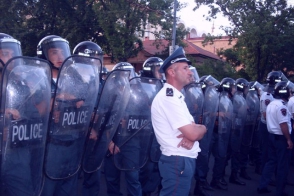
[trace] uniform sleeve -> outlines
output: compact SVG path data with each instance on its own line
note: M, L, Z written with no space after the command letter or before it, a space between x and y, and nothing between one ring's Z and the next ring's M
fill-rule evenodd
M164 113L169 123L173 129L177 129L184 126L192 123L191 119L189 117L190 114L185 103L183 105L184 100L181 100L175 97L165 97L164 99L164 103L162 107Z
M288 117L288 112L289 112L287 107L285 105L278 107L278 108L276 112L277 112L276 114L278 123L280 124L286 122L288 122L289 118Z

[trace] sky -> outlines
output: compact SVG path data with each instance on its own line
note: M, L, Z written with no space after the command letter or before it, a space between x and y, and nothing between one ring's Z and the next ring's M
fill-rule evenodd
M196 4L194 0L179 0L180 3L185 3L188 5L187 6L177 13L177 17L181 18L179 19L181 20L179 21L184 23L186 27L193 28L195 28L197 32L197 35L200 36L204 33L211 33L211 34L216 35L221 35L219 34L225 35L225 32L219 29L221 25L226 26L230 26L228 19L224 17L220 14L217 17L217 19L211 21L207 21L203 16L203 15L207 15L209 8L206 6L202 6L198 9L195 11L193 11L193 7L194 8ZM294 5L294 0L288 0L288 4ZM212 29L214 23L214 29L213 34Z

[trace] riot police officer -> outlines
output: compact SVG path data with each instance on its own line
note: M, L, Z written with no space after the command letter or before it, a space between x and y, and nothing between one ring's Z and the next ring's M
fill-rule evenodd
M261 117L259 125L259 130L261 141L261 146L260 144L261 152L261 163L259 171L260 172L262 171L268 156L268 132L266 124L266 109L270 102L274 99L272 95L274 88L275 84L281 81L286 81L287 79L281 71L273 71L268 73L266 80L267 83L264 89L264 91L260 98L260 111Z
M200 147L201 149L196 160L196 169L195 173L196 185L194 190L194 194L197 195L204 196L208 195L204 190L214 190L207 181L208 168L209 162L210 146L216 115L219 105L219 94L218 89L220 82L216 80L213 76L209 75L205 75L200 78L200 82L203 90L204 96L203 112L202 117L202 122L207 128L207 132L204 136L199 142Z
M43 163L49 115L50 101L50 68L47 62L36 58L19 56L9 59L15 55L21 55L20 42L5 34L0 45L1 60L6 63L3 75L3 84L1 98L1 109L5 114L2 119L1 144L4 148L2 152L0 195L39 195L42 187L43 179Z
M160 183L161 179L158 168L158 160L155 158L151 158L154 157L159 157L160 155L160 147L155 137L154 136L152 143L150 153L150 157L149 157L147 162L144 166L140 171L140 181L142 188L143 196L148 196L158 188L160 189ZM153 78L156 79L161 80L165 79L163 74L159 72L160 66L162 66L163 62L162 58L156 57L150 57L145 61L143 65L143 69L141 73L141 77Z
M223 79L220 83L219 89L220 95L219 106L216 119L212 137L211 146L211 151L215 159L213 169L213 173L212 180L210 184L213 188L224 190L228 190L227 183L224 178L224 172L226 164L227 153L231 131L232 125L233 107L232 98L236 91L236 84L234 79L228 77Z
M243 134L246 119L247 113L247 103L245 99L245 95L247 94L248 90L248 86L249 84L247 80L243 78L238 78L236 81L237 90L233 98L233 118L231 135L230 140L229 150L231 161L231 174L229 180L229 182L240 185L245 185L245 182L241 181L238 176L238 172L240 169L241 149L241 145Z
M40 40L37 46L37 56L42 59L48 60L51 66L52 75L51 86L52 86L51 93L51 98L55 97L55 92L57 88L57 78L61 67L66 58L70 56L71 54L68 41L59 36L55 35L49 35ZM42 193L43 196L47 195L50 196L56 194L60 194L63 190L65 193L74 195L77 192L72 189L77 185L77 175L71 178L60 180L54 180L46 176ZM54 112L53 117L55 119L59 119L59 113ZM48 161L53 161L52 159ZM48 151L48 146L47 149Z
M99 195L100 185L101 170L100 169L91 173L85 172L83 172L83 195L86 196L95 196ZM93 42L89 41L83 41L76 45L73 51L73 55L78 55L82 57L94 57L99 59L102 64L103 62L103 52L100 46L97 44ZM95 130L91 130L89 137L90 143L92 139L93 140L96 141L98 136L97 132ZM100 82L99 91L100 93L103 86L102 73L105 74L105 67L103 67L100 73ZM100 63L97 63L97 66L100 66ZM91 59L91 61L95 61L95 59ZM98 102L99 97L96 101Z
M269 142L268 149L268 158L263 170L258 189L257 190L259 194L271 192L267 188L267 187L271 180L271 177L276 170L276 195L279 196L288 195L284 191L285 186L289 167L289 161L291 150L293 147L293 145L290 134L291 134L291 124L290 120L291 116L288 110L286 103L289 99L290 95L290 90L288 86L286 81L281 81L283 82L279 82L275 85L273 95L275 99L269 104L266 110L267 124L267 128L269 133L268 142Z
M120 181L121 171L115 163L116 162L116 158L122 161L119 164L123 167L127 167L125 172L125 176L127 184L127 190L129 195L142 195L142 191L141 184L139 180L139 176L138 159L139 153L138 149L140 145L137 140L131 143L126 143L126 145L123 141L121 147L119 144L123 139L129 136L126 128L128 125L127 118L123 117L118 127L115 135L109 145L108 144L109 155L105 157L104 163L104 167L105 177L107 188L107 193L110 195L120 195ZM129 70L130 72L129 79L133 78L136 76L134 68L130 63L126 62L120 62L113 67L113 70L119 69L122 70ZM129 99L126 110L130 109L132 104L136 106L135 100L131 101ZM125 115L128 115L128 111L125 111Z

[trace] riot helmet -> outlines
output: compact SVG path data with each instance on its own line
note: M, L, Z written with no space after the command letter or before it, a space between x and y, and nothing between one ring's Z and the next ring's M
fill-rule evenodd
M4 33L0 33L0 59L4 64L10 59L15 56L22 56L21 43L17 40L13 38L13 37L9 35Z
M290 96L290 90L288 84L288 82L284 81L280 81L282 82L279 82L275 85L274 90L273 97L277 99L282 99L288 101Z
M143 69L141 73L141 76L146 77L161 79L164 79L164 74L159 72L159 70L163 63L163 60L161 58L155 57L151 57L146 60L145 61L143 65Z
M289 82L288 80L287 85L290 90L292 96L294 93L294 83L290 81Z
M282 81L288 81L287 77L280 71L270 71L272 72L268 73L266 80L269 85L274 85L279 82Z
M54 35L50 35L45 37L38 43L37 48L37 55L38 57L49 61L52 67L52 68L59 69L65 59L71 55L68 41L64 39L59 36Z
M238 78L236 81L237 91L243 92L245 95L248 91L249 83L246 79L242 78Z
M101 75L101 79L104 80L105 80L109 72L109 71L104 65L102 68Z
M220 83L219 87L219 91L222 92L224 91L229 93L230 96L233 96L236 91L236 84L234 79L227 77L225 79L224 77Z
M119 62L121 63L117 63L112 69L112 70L116 70L118 69L122 70L126 70L130 71L130 74L129 79L136 77L135 69L134 69L133 65L129 64L131 63L125 62Z
M193 74L193 81L198 82L199 82L199 76L197 71L195 67L191 66L189 68Z
M251 91L255 90L258 94L260 97L264 91L264 86L257 81L252 81L250 82L249 83L249 91Z
M89 41L84 41L82 42L81 42L77 45L76 46L73 51L73 54L80 55L80 56L95 57L100 59L103 66L103 52L100 46L97 44L93 42Z

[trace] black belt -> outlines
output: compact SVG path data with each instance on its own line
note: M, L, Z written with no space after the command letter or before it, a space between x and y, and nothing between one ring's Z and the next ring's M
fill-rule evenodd
M276 140L285 139L286 140L285 136L283 135L281 135L270 133L275 139Z

